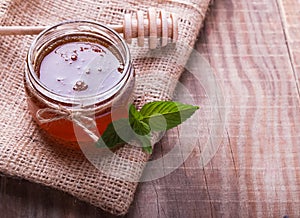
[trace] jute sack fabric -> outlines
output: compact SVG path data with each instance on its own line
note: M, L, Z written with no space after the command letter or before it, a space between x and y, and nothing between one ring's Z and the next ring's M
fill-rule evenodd
M0 171L5 174L19 177L57 189L68 193L114 214L125 214L132 202L139 178L149 157L139 148L127 145L117 150L114 156L103 160L103 164L106 169L126 175L130 180L117 178L101 171L89 162L80 150L64 147L58 142L44 134L32 119L27 109L26 98L23 83L24 66L26 53L34 36L1 36L0 41L0 62L1 66L0 81ZM84 0L34 0L30 1L18 0L0 0L0 25L51 25L66 20L93 20L108 24L121 24L125 13L133 13L139 10L146 11L150 7L161 9L174 13L179 16L179 42L176 47L172 46L159 50L160 58L154 58L155 51L149 52L148 47L138 48L134 43L130 47L135 64L137 85L135 92L136 102L138 106L150 101L171 99L174 89L190 53L189 48L193 46L205 16L210 0L157 0L153 1L145 0L112 0L108 1Z

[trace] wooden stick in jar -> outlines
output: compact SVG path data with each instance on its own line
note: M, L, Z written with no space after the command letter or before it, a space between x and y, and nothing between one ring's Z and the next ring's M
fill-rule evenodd
M38 34L50 26L0 26L0 35L34 35ZM121 33L123 32L123 25L108 25L108 26L116 31L116 32Z
M176 16L173 13L168 16L164 10L160 10L158 18L156 15L157 13L154 9L150 8L147 14L147 19L145 19L142 11L138 11L136 16L134 17L130 14L125 14L123 24L119 25L106 25L119 33L123 33L125 40L130 44L133 38L138 38L138 46L144 46L144 37L149 37L149 45L150 49L156 48L157 44L158 38L161 38L161 45L165 47L168 43L168 39L172 39L172 42L176 42L178 37L178 24ZM0 26L0 35L34 35L39 33L49 26Z

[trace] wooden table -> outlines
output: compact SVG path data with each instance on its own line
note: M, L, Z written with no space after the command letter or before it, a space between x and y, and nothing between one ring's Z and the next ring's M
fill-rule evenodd
M199 149L195 149L182 166L167 176L150 182L141 183L138 188L135 199L126 217L287 217L300 217L300 211L300 92L299 88L300 64L300 0L236 0L215 0L206 20L203 30L195 47L200 54L204 56L215 70L218 81L222 87L225 103L226 118L223 139L216 154L204 168L199 163ZM113 217L99 209L77 200L69 195L25 181L1 176L0 181L0 205L1 217ZM191 87L193 96L201 102L203 90L199 88L189 73L185 73L182 78L183 83ZM157 156L177 132L171 131L156 148L154 156Z

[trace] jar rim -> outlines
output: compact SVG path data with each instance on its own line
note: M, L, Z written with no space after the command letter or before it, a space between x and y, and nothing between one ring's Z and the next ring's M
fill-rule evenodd
M77 104L84 105L94 104L99 102L106 101L119 92L126 83L126 82L129 77L132 70L132 64L130 51L128 46L124 39L113 29L105 25L98 22L86 20L71 20L69 21L64 21L57 24L49 27L42 31L32 42L28 51L26 59L27 63L27 67L30 75L30 79L33 79L36 86L46 94L43 94L47 97L53 98L63 103L67 103L75 105ZM40 81L37 74L33 63L32 62L34 54L35 47L39 40L48 33L62 26L73 24L82 24L93 25L98 28L100 28L96 30L107 31L113 34L121 45L124 50L124 74L117 83L109 89L104 92L100 93L93 94L89 94L82 96L64 96L57 93L52 90ZM93 33L89 30L85 29L86 33Z

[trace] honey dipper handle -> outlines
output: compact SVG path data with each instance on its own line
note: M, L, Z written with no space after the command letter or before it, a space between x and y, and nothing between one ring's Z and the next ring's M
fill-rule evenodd
M47 26L0 26L0 36L3 35L34 35L38 34L45 29L49 27ZM123 33L123 25L109 25L107 26L113 29L117 32L119 33Z
M44 26L0 26L0 35L34 35L39 33L45 29L46 28L48 27Z

